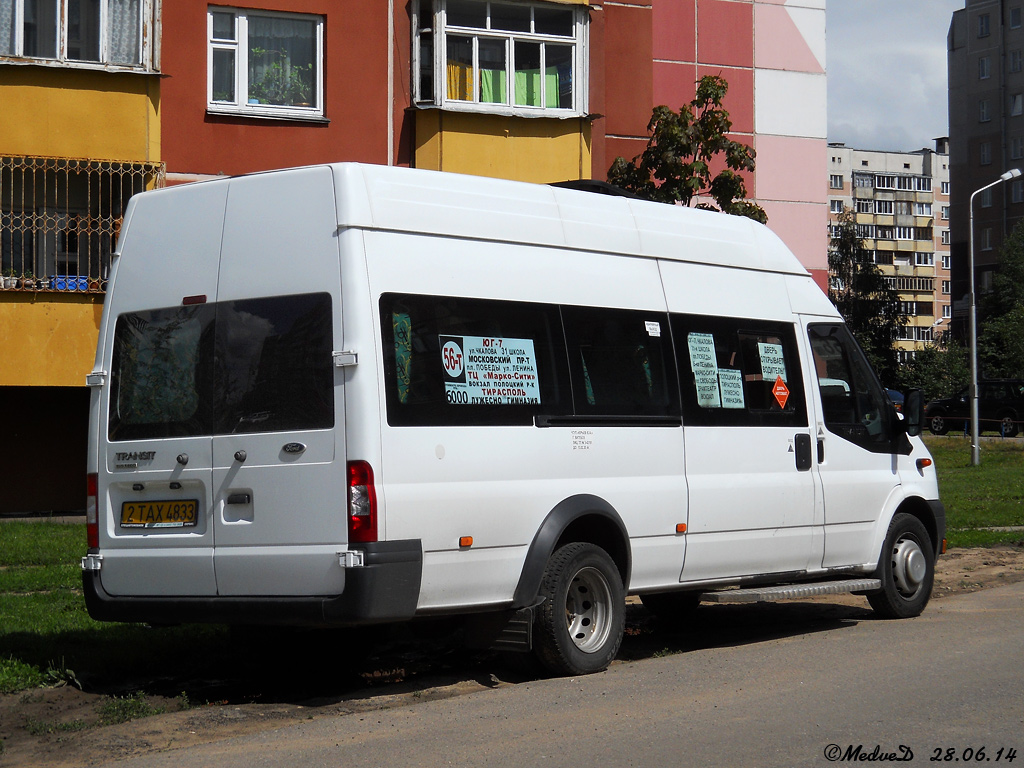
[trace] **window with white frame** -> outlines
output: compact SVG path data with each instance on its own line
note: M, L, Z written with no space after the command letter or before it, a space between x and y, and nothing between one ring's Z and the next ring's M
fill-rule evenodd
M841 214L844 208L844 204L842 200L830 199L830 213L837 214Z
M981 246L982 250L990 250L993 248L992 241L992 228L984 228L981 233Z
M830 189L843 189L844 183L842 174L830 174L829 179L829 185Z
M855 202L857 213L867 213L869 214L874 213L874 201L870 199L857 199Z
M990 35L990 18L989 14L985 13L977 16L978 28L977 37L981 38Z
M893 214L893 201L889 200L874 200L874 212L877 214Z
M925 252L917 252L915 256L915 266L934 266L934 254Z
M991 164L992 160L991 143L986 141L981 143L979 146L979 164L984 165Z
M988 207L992 207L993 203L992 190L991 188L983 190L980 196L980 204L982 208Z
M989 100L985 99L979 100L979 122L987 122L991 119L990 115Z
M290 119L317 119L323 116L323 17L211 6L208 10L208 111L215 112Z
M896 180L895 176L881 175L875 175L875 187L881 189L896 189Z
M941 290L944 295L949 295L951 292L951 280L943 280L941 284Z
M950 191L950 181L942 181L940 186L941 194L949 196Z
M987 56L981 56L978 61L978 75L979 79L988 79L990 76L990 58Z
M454 110L533 116L581 115L586 113L587 87L586 7L552 3L492 2L485 0L416 0L412 2L414 46L414 95L416 103Z
M1009 13L1010 21L1009 25L1011 29L1017 29L1021 27L1021 6L1011 8Z
M942 316L944 319L948 319L952 317L952 309L951 305L947 304L942 305Z
M932 203L913 203L913 214L917 216L932 216Z
M0 0L0 61L5 57L36 59L37 63L90 68L152 69L153 7L154 0Z
M1014 203L1019 203L1024 202L1024 183L1019 179L1015 179L1011 185L1011 201Z
M1022 68L1022 63L1024 60L1021 49L1014 49L1009 51L1009 68L1010 72L1020 72Z
M1018 116L1024 113L1024 94L1017 93L1019 94L1011 94L1009 101L1009 109L1011 116Z
M944 245L948 245L951 243L950 238L950 234L949 230L943 230L941 233L941 243Z
M947 254L943 254L941 258L941 262L943 270L947 270L951 269L951 255Z

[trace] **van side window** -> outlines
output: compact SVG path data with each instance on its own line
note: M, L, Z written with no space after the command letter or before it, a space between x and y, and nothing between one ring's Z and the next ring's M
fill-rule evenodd
M212 392L209 386L213 360L213 328L214 308L209 304L158 309L119 315L115 326L112 371L112 388L108 421L109 439L113 441L170 437L185 437L210 434L212 429Z
M825 427L832 433L873 452L888 453L893 449L895 411L857 344L845 326L837 323L811 325L808 330L821 398Z
M532 424L535 414L565 411L569 394L562 391L568 379L558 309L554 305L448 297L384 294L380 301L388 423L394 426Z
M325 429L334 425L333 325L330 294L316 293L157 309L120 315L115 326L111 401L108 430L112 441L222 434Z
M680 374L685 424L697 426L774 426L797 427L808 425L805 396L794 327L780 322L688 315L672 315L672 328Z
M565 330L576 415L661 416L678 416L679 412L667 317L662 313L566 306L562 308L562 318Z

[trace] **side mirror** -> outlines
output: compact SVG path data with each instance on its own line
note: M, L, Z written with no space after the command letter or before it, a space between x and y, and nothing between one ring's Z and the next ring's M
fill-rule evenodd
M925 418L924 409L923 392L919 389L913 389L908 392L905 397L903 414L904 418L903 424L908 435L913 436L917 436L921 434Z

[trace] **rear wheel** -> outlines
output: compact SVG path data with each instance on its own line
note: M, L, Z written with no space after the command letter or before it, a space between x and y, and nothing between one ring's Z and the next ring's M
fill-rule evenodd
M1004 414L1001 418L1001 434L1005 437L1013 437L1017 435L1019 430L1018 425L1013 415L1014 414Z
M601 547L588 543L577 542L563 546L553 553L547 564L539 594L545 598L537 613L534 645L537 656L543 665L554 674L565 675L588 674L606 669L618 652L624 632L625 596L620 574L611 558Z
M940 413L936 413L928 417L929 430L936 435L945 435L948 431L948 426L944 414Z
M920 614L929 601L933 586L935 559L932 543L921 521L909 514L897 513L891 522L880 557L876 576L882 583L881 591L867 595L869 604L882 618L910 618Z

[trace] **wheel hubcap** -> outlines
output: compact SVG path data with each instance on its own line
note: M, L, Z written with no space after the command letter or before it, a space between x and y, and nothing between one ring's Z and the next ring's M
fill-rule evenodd
M580 570L573 578L566 595L566 618L568 633L576 647L585 652L590 653L601 649L608 637L611 628L610 615L611 589L603 574L597 569L588 567Z
M923 582L926 576L928 567L925 555L918 542L912 539L900 539L894 548L892 562L894 580L898 591L903 597L913 598L922 587Z

